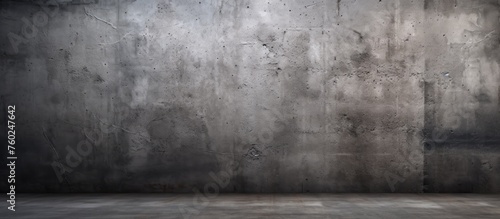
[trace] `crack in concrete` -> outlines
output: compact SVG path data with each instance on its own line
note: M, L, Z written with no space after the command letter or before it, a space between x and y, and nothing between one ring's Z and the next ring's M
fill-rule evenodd
M110 26L114 29L117 29L117 27L110 22L100 18L94 15L89 13L87 8L85 7L84 6L84 10L87 16L89 16L95 18L95 19L100 21Z

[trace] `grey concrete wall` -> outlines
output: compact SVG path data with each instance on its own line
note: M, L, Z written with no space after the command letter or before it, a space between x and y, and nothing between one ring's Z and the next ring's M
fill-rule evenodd
M427 1L425 25L427 30L425 36L428 43L425 54L426 62L424 79L425 83L425 131L427 140L425 162L425 168L426 178L424 183L426 191L445 192L481 192L500 191L500 72L499 66L500 58L500 19L499 1Z
M17 190L26 192L322 192L500 192L499 76L500 40L499 1L460 0L424 1L389 0L285 1L269 0L237 1L215 0L125 1L59 0L40 5L30 1L1 1L1 124L6 124L7 105L16 104L17 166ZM7 128L3 125L0 129L4 140ZM7 152L2 149L0 155L4 160Z

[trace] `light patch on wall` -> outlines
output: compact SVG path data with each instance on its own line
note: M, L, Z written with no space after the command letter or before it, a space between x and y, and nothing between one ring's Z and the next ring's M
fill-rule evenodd
M318 39L314 37L311 37L309 47L310 45L309 51L308 49L309 60L313 66L321 66L322 64L322 57L324 56L320 55L323 53L322 48L321 41L315 39ZM320 39L322 38L317 37Z
M479 37L468 33L477 31L482 28L477 24L478 20L478 14L461 14L454 17L447 17L445 22L442 22L443 26L439 27L440 30L446 38L449 45L450 44L468 43L472 43L482 40L477 38Z
M149 82L147 77L138 77L135 81L135 85L132 94L132 101L130 105L134 108L138 106L146 104L148 90L149 86Z

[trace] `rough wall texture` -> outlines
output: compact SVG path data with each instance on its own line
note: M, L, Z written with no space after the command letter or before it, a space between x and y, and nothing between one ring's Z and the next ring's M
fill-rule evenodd
M255 0L237 1L215 0L125 1L59 0L39 5L30 1L1 2L1 124L6 124L7 105L16 104L17 166L17 190L27 192L190 192L194 191L225 192L500 192L500 138L499 1L461 0L408 1L404 0L305 0L301 1ZM2 139L6 139L6 126L2 125ZM2 159L8 156L2 148Z
M425 131L428 142L426 149L424 170L427 176L424 182L424 191L441 192L481 192L500 191L500 73L499 65L500 59L500 1L436 1L426 1L425 38L426 45L425 60Z

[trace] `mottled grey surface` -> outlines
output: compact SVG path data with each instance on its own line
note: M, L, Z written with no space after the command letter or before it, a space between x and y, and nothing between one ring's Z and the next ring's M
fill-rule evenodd
M499 195L457 194L287 194L223 194L206 200L202 200L193 195L181 194L76 194L69 195L38 194L26 194L19 197L16 212L1 213L0 218L44 219L49 218L128 218L158 218L229 219L257 219L264 218L281 219L285 218L320 219L330 218L355 219L365 218L374 219L419 219L423 218L444 219L498 219L500 215L500 199Z
M297 1L257 0L249 1L203 0L137 1L57 0L40 6L30 1L4 1L0 2L1 74L1 139L5 139L7 106L15 103L17 146L16 187L18 192L181 192L232 192L500 192L500 87L499 0L427 0L423 1L387 0L328 1L310 0ZM6 181L2 179L0 185L6 191ZM6 151L1 149L1 158L5 159Z

